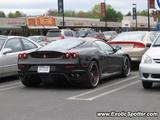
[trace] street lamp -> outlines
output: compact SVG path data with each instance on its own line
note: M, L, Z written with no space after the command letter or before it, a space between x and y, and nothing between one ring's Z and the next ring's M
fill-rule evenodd
M136 31L137 29L138 23L137 22L137 5L135 4L133 4L133 19L135 19L136 21Z

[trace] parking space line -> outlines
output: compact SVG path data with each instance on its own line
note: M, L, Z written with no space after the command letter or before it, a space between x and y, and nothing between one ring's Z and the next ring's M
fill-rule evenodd
M131 77L127 79L114 83L111 84L103 87L92 90L91 90L87 92L82 93L78 95L77 95L67 98L67 100L72 100L77 99L82 96L96 92L100 90L114 86L124 82L134 80L132 79L138 78L138 75Z
M110 94L121 90L133 85L138 83L141 81L134 81L136 82L131 82L131 83L120 87L109 91L103 93L89 98L78 98L74 97L76 98L71 97L73 98L68 98L68 100L75 100L88 101L92 101L98 98L102 97L106 95L109 95Z
M98 98L99 98L103 96L108 95L110 94L121 90L133 85L139 83L141 81L137 81L133 82L129 84L122 86L116 89L111 90L98 95L90 98L87 99L91 101Z
M18 82L14 83L5 85L0 85L0 88L11 87L11 86L20 85L21 83L22 82Z

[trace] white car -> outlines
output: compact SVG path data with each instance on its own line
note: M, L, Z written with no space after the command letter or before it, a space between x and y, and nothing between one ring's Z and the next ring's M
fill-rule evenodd
M36 50L41 47L39 44L27 38L18 36L0 36L0 78L3 77L11 76L13 75L17 75L18 73L18 65L17 67L18 59L18 54L21 53L25 52L25 53L27 52L28 53Z
M150 48L146 51L142 58L139 69L140 77L142 81L142 84L145 89L150 88L152 88L152 84L155 82L160 82L160 35L159 35L152 44Z

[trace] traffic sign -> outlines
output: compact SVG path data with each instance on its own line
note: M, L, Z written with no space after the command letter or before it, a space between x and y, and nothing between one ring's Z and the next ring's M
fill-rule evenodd
M63 13L64 8L63 7L63 0L58 0L58 13Z

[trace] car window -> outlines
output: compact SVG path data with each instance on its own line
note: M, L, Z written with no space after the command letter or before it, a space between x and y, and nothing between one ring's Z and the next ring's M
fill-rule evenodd
M157 34L156 33L152 33L151 32L150 37L151 42L153 42L157 36Z
M64 31L64 35L67 36L73 37L72 31Z
M0 51L5 41L5 39L0 39Z
M28 40L24 38L21 39L24 45L25 50L36 49L37 47L35 44Z
M47 36L48 37L57 37L61 36L61 31L48 31Z
M160 34L155 41L154 40L153 47L160 47Z
M59 41L55 41L43 47L41 50L47 50L45 49L49 50L47 49L52 50L63 50L61 51L65 50L69 50L75 48L77 48L83 46L83 45L85 42L86 41L78 40L72 39L74 40L67 40Z
M20 39L16 38L11 38L13 39L9 39L6 43L4 48L11 48L12 50L12 52L16 52L23 51L22 45L20 41Z
M93 43L97 45L97 47L98 47L103 51L108 54L113 54L114 53L113 48L109 45L101 41L95 41L95 43ZM96 45L94 45L94 46L95 46Z

